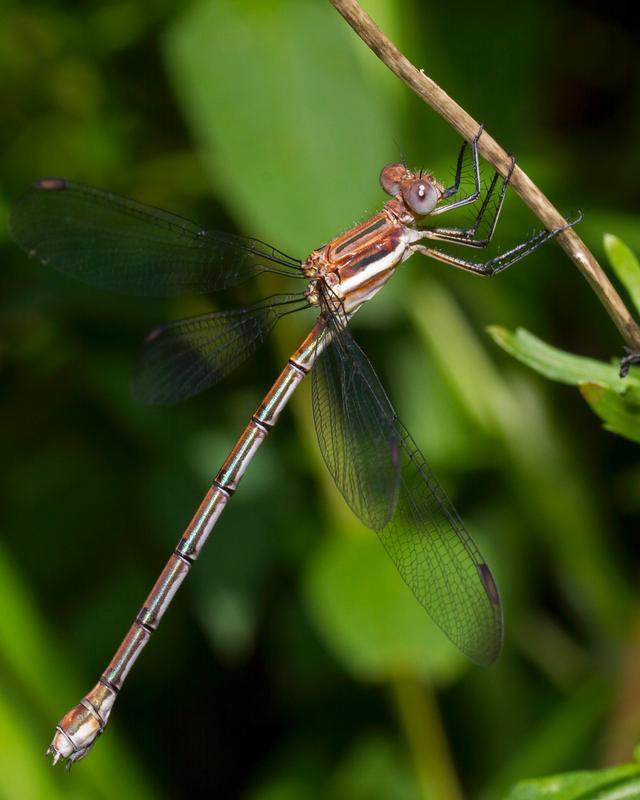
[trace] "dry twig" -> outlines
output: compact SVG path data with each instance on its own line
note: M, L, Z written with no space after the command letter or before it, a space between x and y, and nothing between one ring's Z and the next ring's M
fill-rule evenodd
M385 35L355 0L329 0L351 26L361 39L367 44L386 66L466 139L470 140L478 130L479 124L427 75L412 64ZM640 351L640 329L596 259L573 229L569 229L558 235L558 242L580 270L592 287L628 345L635 351ZM566 220L520 167L516 166L509 184L549 230L566 224ZM510 165L510 157L490 135L485 131L479 141L478 149L481 155L504 176Z

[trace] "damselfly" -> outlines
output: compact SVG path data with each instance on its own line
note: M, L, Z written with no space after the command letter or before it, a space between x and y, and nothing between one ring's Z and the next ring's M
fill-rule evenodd
M450 242L483 249L492 237L513 167L501 182L497 172L482 197L477 145L480 134L459 153L454 181L448 188L424 171L414 172L401 163L388 164L379 175L382 188L392 196L380 212L299 260L257 240L206 230L175 215L62 179L44 179L33 185L14 207L9 224L14 237L28 254L78 279L109 290L144 295L170 295L211 292L235 285L264 271L304 279L307 288L299 294L273 296L241 310L206 314L173 322L153 330L145 340L134 383L138 397L149 403L174 403L212 386L256 350L281 316L309 306L317 311L316 321L248 422L98 684L60 722L49 750L54 761L82 759L103 730L125 678L155 629L257 451L299 383L311 369L313 414L322 456L342 495L357 517L377 534L407 585L446 635L473 661L487 665L496 658L502 642L502 614L499 594L491 572L408 431L399 420L368 359L352 337L348 325L355 312L384 286L400 264L416 252L480 275L492 275L502 271L563 230L544 231L482 264L446 253L428 242ZM478 215L469 227L426 227L424 220L479 201ZM460 189L466 152L470 158L474 183L467 195Z

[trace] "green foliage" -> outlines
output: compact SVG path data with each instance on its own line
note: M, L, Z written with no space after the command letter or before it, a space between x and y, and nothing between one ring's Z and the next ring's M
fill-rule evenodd
M78 682L69 680L75 669L70 656L60 652L60 647L53 642L30 594L29 589L4 550L0 547L0 638L4 645L0 689L0 798L68 798L68 779L63 770L43 769L43 755L51 729L46 721L58 718L65 703L71 705ZM101 798L124 797L147 798L157 797L143 772L119 742L116 734L110 741L101 742L95 753L93 763L76 777L74 772L74 798Z
M577 386L587 382L595 382L617 392L624 392L629 385L640 386L640 382L632 376L627 379L619 378L619 365L614 363L610 364L565 352L546 343L525 329L519 328L513 333L499 326L489 326L487 330L494 342L511 355L537 372L552 380L562 383Z
M384 161L388 141L393 137L392 121L378 101L372 84L366 81L346 29L334 26L335 20L321 4L282 0L266 4L261 0L220 0L193 5L172 27L165 38L165 51L171 79L178 99L204 157L205 168L239 222L259 236L273 238L281 247L302 253L309 249L309 241L320 241L347 226L355 210L370 208L380 198L375 172ZM339 124L350 115L366 122L366 136L357 126ZM335 192L324 192L329 162L334 179ZM331 98L332 113L325 113L322 106ZM203 75L226 76L220 80L203 80Z
M588 403L593 411L603 420L605 429L634 441L640 443L640 387L631 385L623 392L612 391L605 386L594 383L584 383L580 387L581 394Z
M638 313L640 313L640 265L637 258L630 248L617 236L607 233L604 237L604 248L611 266L618 279L625 287Z
M515 358L551 380L580 387L580 392L591 408L603 421L605 429L636 442L640 442L640 379L638 371L633 367L628 377L620 378L618 363L608 364L592 359L572 354L551 346L524 329L519 328L513 333L502 327L493 325L486 328L494 342ZM640 266L634 254L620 239L607 233L604 238L604 245L612 268L627 290L636 307L640 310Z
M617 800L640 797L640 764L634 763L591 772L586 771L574 772L521 782L514 787L505 800L583 800L590 798L601 800Z

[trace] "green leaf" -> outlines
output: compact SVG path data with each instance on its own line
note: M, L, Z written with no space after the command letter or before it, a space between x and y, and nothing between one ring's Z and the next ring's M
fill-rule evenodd
M304 586L307 605L317 627L335 654L356 676L369 680L382 680L404 676L449 680L456 676L465 664L463 658L433 623L402 580L375 535L362 528L346 536L328 536L312 557L306 573Z
M583 800L588 797L600 800L620 800L640 797L640 765L630 764L592 772L575 772L520 782L511 791L505 800L541 800L549 797L555 800Z
M597 383L592 382L581 385L580 390L583 396L593 410L604 422L604 428L612 432L619 434L632 441L640 443L640 389L636 386L630 385L625 392L619 393Z
M325 797L334 800L418 800L419 791L398 737L387 737L377 733L372 733L345 744L346 753L340 752L340 761L333 757L329 762L327 755L314 750L310 753L304 749L304 742L296 742L296 749L282 752L270 772L257 787L246 795L245 800L320 800Z
M418 796L418 788L407 764L402 757L397 742L379 735L372 735L358 741L328 780L325 796L341 800L415 800Z
M607 364L597 360L571 354L549 345L523 328L518 328L514 334L501 326L490 326L486 329L495 342L508 353L523 363L549 379L571 385L594 382L602 385L616 392L624 392L631 386L640 387L640 381L630 375L622 380L618 373L619 367L614 364Z
M590 746L602 727L602 721L611 705L613 692L607 682L597 677L591 677L583 681L579 679L573 683L572 690L544 713L530 728L527 735L516 748L511 756L503 760L488 789L487 796L504 798L506 789L521 781L523 776L555 771L575 762L576 756Z
M420 334L429 348L433 350L435 356L453 391L473 421L490 430L495 425L496 415L505 413L505 394L498 374L480 340L454 298L438 282L432 281L413 293L407 304ZM442 331L456 331L456 336L442 335ZM424 312L425 307L429 309L428 316ZM459 368L461 363L465 364L464 370Z
M640 265L634 253L623 241L616 236L608 233L604 235L604 247L611 266L618 278L625 287L637 311L640 312Z
M67 707L77 702L90 685L73 679L77 658L72 650L65 654L52 638L39 612L28 586L20 575L7 551L0 546L0 798L60 798L64 797L100 799L114 797L134 798L141 800L159 796L137 765L130 749L118 739L116 723L110 723L110 735L98 744L90 759L74 775L72 788L68 788L63 769L52 770L50 760L42 757L53 733L55 724Z
M169 30L164 49L169 74L211 183L220 191L234 216L252 235L265 238L302 255L381 202L382 196L376 174L393 153L395 116L381 103L355 52L362 46L326 5L288 0L218 0L192 4Z

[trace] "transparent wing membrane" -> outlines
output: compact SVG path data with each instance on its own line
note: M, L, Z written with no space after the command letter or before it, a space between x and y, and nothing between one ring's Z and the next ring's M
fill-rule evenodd
M313 372L313 410L320 446L329 470L350 507L363 522L378 533L384 547L412 592L451 641L476 663L489 664L498 656L502 640L502 615L499 594L491 572L413 439L398 419L370 363L347 329L333 329L333 339L320 356Z
M204 314L162 325L151 331L145 340L134 376L133 387L137 398L146 404L167 405L177 403L214 385L237 367L258 349L278 320L285 314L309 307L302 295L292 296L277 296L239 310Z
M379 535L384 547L415 596L451 641L474 662L484 665L492 663L500 652L502 641L502 610L498 590L490 570L412 437L397 418L395 424L400 443L401 483L396 513Z
M398 467L396 431L392 423L392 409L368 360L346 332L332 330L333 338L320 355L312 372L312 402L315 425L322 454L328 469L348 505L364 524L377 531L384 527L394 512L397 501L400 476Z
M114 194L60 179L46 179L33 185L14 206L10 218L10 229L15 239L30 255L64 273L98 287L122 293L152 296L165 296L216 291L239 283L261 272L269 271L302 278L298 261L259 241L225 233L202 230L194 223L175 215Z

